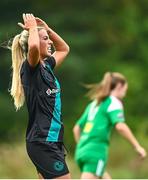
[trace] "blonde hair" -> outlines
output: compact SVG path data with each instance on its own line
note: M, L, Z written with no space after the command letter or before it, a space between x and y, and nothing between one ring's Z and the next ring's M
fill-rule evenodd
M101 101L102 101L108 96L109 96L111 91L115 88L118 83L124 84L123 85L127 83L126 78L121 74L117 72L112 72L114 73L108 72L106 73L105 73L103 78L101 82L96 84L94 84L86 85L87 88L90 89L88 93L87 94L88 97L92 100L97 100L98 105Z
M21 34L15 36L13 40L11 49L12 51L12 83L10 93L14 100L14 104L16 108L16 110L19 110L23 105L25 100L23 87L22 86L20 74L20 71L23 63L27 57L28 47L28 38L29 34L28 31L24 30Z

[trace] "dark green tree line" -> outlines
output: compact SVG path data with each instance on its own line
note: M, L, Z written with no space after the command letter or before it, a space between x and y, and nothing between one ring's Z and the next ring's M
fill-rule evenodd
M147 0L128 0L130 1L122 0L118 1L114 0L99 0L80 0L70 1L66 0L60 1L56 0L52 1L47 0L39 1L32 0L28 1L6 0L0 3L1 28L0 31L0 43L7 41L13 37L16 33L20 33L21 29L17 26L17 22L22 21L22 12L31 12L43 19L64 38L69 45L71 50L69 55L61 67L56 72L58 77L61 82L63 94L62 96L63 102L63 118L66 126L65 135L66 144L73 144L72 129L73 125L84 109L85 106L88 101L84 96L86 90L80 85L83 83L88 83L99 82L106 71L118 71L122 73L127 77L129 84L129 89L127 97L124 101L126 117L130 125L135 131L139 131L141 123L146 125L143 133L147 133L148 125L147 121L148 113L147 109L148 107L147 80L148 52L147 54L148 40L148 18L147 14L148 8L148 4ZM20 131L23 132L27 122L26 109L21 110L18 114L15 112L11 98L8 94L8 90L11 77L11 55L10 51L2 48L0 48L1 61L0 62L0 112L1 116L0 127L0 138L1 140L6 137L20 134Z

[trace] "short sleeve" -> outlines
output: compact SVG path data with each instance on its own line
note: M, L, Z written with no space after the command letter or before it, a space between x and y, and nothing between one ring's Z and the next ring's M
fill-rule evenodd
M88 105L83 113L76 123L76 124L80 126L81 129L83 129L87 120L89 109L89 105Z
M123 106L120 100L116 99L117 98L113 98L112 97L111 102L107 110L107 111L109 118L110 119L112 124L115 125L116 123L123 122L125 121L124 112Z
M46 59L46 60L50 66L51 69L53 70L54 69L56 65L56 61L54 57L52 56L51 56Z
M23 62L23 64L21 68L21 77L22 75L25 71L28 76L29 74L32 75L39 69L40 63L39 63L34 67L32 67L29 63L27 59Z

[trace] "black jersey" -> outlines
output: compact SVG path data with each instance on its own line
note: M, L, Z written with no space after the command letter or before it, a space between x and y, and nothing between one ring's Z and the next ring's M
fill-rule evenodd
M48 57L44 62L44 65L40 63L35 67L31 67L28 62L27 59L23 64L21 70L21 79L23 86L26 102L29 115L29 120L27 129L26 133L26 137L27 141L41 141L58 142L63 141L63 137L64 129L63 124L61 118L61 102L60 91L61 91L59 83L52 70L54 69L56 63L54 57L50 56L52 57Z

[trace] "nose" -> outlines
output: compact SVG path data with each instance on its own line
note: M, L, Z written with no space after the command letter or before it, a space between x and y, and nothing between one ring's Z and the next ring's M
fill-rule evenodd
M53 41L49 39L48 44L53 44Z

